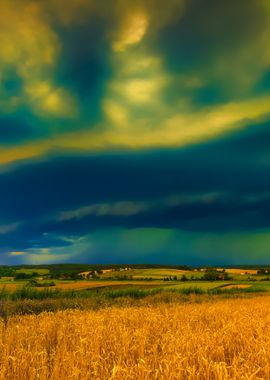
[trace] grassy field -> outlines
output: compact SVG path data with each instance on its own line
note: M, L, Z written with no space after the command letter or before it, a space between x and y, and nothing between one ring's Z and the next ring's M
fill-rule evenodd
M182 283L169 281L162 285L158 286L156 281L139 282L133 281L132 283L118 282L114 281L110 284L106 281L101 281L91 287L79 287L75 288L72 283L69 288L49 287L40 287L22 286L15 289L2 288L0 291L0 313L6 321L12 315L34 314L38 314L44 311L48 311L53 312L61 310L73 309L88 310L96 310L108 307L121 306L155 305L161 303L165 304L170 303L202 302L209 300L235 298L251 298L258 295L263 294L267 295L270 290L269 283L240 283L224 281L214 282L195 282L189 281ZM101 283L108 284L101 287Z
M102 279L111 278L122 276L131 276L135 279L141 279L150 278L154 280L160 280L170 276L172 277L176 276L179 280L184 274L188 279L193 279L195 280L202 277L205 271L195 270L183 270L167 268L147 268L143 269L132 269L125 271L111 271L100 275ZM251 269L247 269L227 268L226 271L233 279L240 281L244 281L256 278L257 279L261 279L267 276L263 275L257 275L257 270ZM222 269L220 267L220 272Z
M245 268L247 269L230 268L226 268L225 271L231 274L239 274L246 275L244 274L251 275L255 275L257 274L257 270L253 269L249 269Z
M108 289L127 288L134 287L139 289L150 288L161 288L166 290L173 289L197 288L206 291L210 289L223 288L227 285L234 287L244 287L259 291L270 291L270 281L249 281L245 280L221 281L199 281L195 279L191 281L162 281L157 279L150 281L123 280L119 281L115 280L85 280L67 281L55 280L52 282L56 285L50 288L53 290L70 291L74 290L75 291L97 289ZM12 281L0 280L0 292L4 290L12 292L25 288L29 282L24 280L16 281ZM42 283L46 284L46 281L39 281L40 287L36 288L38 292L43 290Z
M179 282L175 284L175 283L171 285L168 285L168 289L182 289L192 287L202 289L203 291L211 289L220 288L227 285L231 284L231 282L227 281L211 282L193 281L189 281L187 282L179 283Z
M179 280L184 274L189 279L193 279L195 280L202 277L204 273L204 268L201 269L187 270L172 268L152 267L140 268L140 269L126 266L126 271L124 266L120 271L120 268L103 269L98 275L101 279L116 279L124 276L131 277L136 280L150 279L155 280L162 280L169 277L177 277ZM225 268L226 272L235 280L243 281L253 279L261 279L267 276L265 275L257 275L257 269L243 268L242 269L236 268ZM51 274L51 269L53 272L55 268L52 265L52 268L35 267L27 268L29 267L16 268L15 273L19 274L31 275L36 272L39 276L47 276ZM71 265L67 268L61 268L62 273L70 271L80 272L76 265ZM4 276L8 282L13 277L7 277ZM89 269L88 271L81 271L81 273L89 273ZM217 268L222 272L223 268Z
M147 285L148 286L154 286L152 287L164 285L161 281L151 285L149 282L123 281L97 281L93 280L95 281L87 281L61 282L56 282L56 289L81 289L107 287L112 287L112 288L120 286L135 286L137 285L143 287Z
M179 279L184 273L189 279L192 275L194 277L198 277L202 275L202 273L197 271L180 270L176 269L164 268L148 268L144 269L132 269L125 271L113 271L105 273L101 275L101 278L107 278L128 275L126 276L131 276L135 279L146 278L159 279L163 279L170 276L172 277L177 276Z
M270 379L270 296L249 299L221 300L199 304L193 303L134 307L108 308L97 311L64 311L53 313L42 313L38 315L10 317L6 323L0 319L0 380L11 380L18 379L22 380L103 379L178 379L202 380L211 379L229 380L240 379Z
M23 269L18 269L17 268L16 273L20 273L31 274L36 272L37 273L40 275L44 275L49 274L49 270L48 269L40 268L35 269L21 268Z
M98 299L124 297L140 298L148 295L146 290L158 293L162 291L171 292L177 292L180 294L210 294L239 293L239 291L248 293L257 292L270 292L270 281L261 281L267 277L264 275L255 275L256 269L240 269L228 268L231 278L225 281L220 279L213 281L202 280L205 272L200 270L184 270L169 268L134 268L107 270L102 274L100 270L97 277L86 279L77 276L77 279L50 278L50 269L36 267L32 268L24 268L16 269L16 273L30 274L30 277L23 279L17 279L13 277L2 277L0 280L0 299L22 300L23 299L34 299L38 300L51 298L55 299L82 298L87 298L91 297L98 292ZM31 276L32 272L39 273L39 275ZM180 281L183 275L187 281ZM77 269L71 265L68 269ZM43 281L41 274L45 277Z
M122 287L133 286L146 287L144 286L151 287L155 287L166 286L167 284L161 281L157 281L153 282L149 281L106 281L98 280L100 281L94 280L88 281L84 280L74 281L62 281L54 280L55 286L53 287L54 289L69 290L91 289L96 288L104 288L111 287L113 288L121 286ZM27 283L27 281L12 281L14 282L6 281L0 281L0 291L4 288L11 291L24 287ZM43 281L39 281L40 284L47 283ZM42 290L42 286L38 289Z

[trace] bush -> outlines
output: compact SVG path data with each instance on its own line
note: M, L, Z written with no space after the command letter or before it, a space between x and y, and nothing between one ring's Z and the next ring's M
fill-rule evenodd
M53 281L41 282L41 283L36 281L36 280L33 279L29 281L26 285L26 286L31 287L49 287L56 286L55 282Z
M183 274L180 279L180 281L184 281L182 282L187 281L188 281L188 279L185 274Z

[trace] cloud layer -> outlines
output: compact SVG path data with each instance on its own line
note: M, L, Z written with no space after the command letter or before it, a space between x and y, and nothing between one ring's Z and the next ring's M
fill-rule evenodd
M97 0L61 0L35 1L3 0L1 4L0 27L0 260L5 263L77 261L84 262L149 262L202 263L263 262L268 260L270 196L269 168L270 102L270 55L268 47L270 34L270 8L267 0L201 0L148 0L108 0L105 4Z

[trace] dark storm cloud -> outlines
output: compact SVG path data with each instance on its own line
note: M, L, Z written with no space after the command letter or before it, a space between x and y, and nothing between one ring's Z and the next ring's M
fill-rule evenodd
M264 23L267 22L266 14L260 5L255 0L240 0L236 2L232 0L225 1L221 0L212 0L208 1L200 0L189 0L185 6L185 12L180 22L167 25L157 37L156 43L157 47L163 54L170 68L178 72L182 68L186 70L191 68L206 69L203 64L210 65L214 65L216 60L220 55L225 56L226 52L238 50L239 46L244 47L252 40L262 33L264 29ZM231 62L231 69L233 73L233 62Z
M8 115L0 114L0 138L1 144L9 144L13 146L14 142L19 143L40 138L42 136L46 135L46 130L42 129L42 124L41 122L39 131L36 127L36 122L40 122L24 110L22 110L12 115Z
M149 48L159 52L162 56L169 72L188 78L196 78L198 83L190 84L185 88L185 84L176 82L171 84L167 99L177 102L180 96L185 96L192 100L194 108L217 104L221 104L248 97L253 94L265 93L265 88L267 81L267 74L263 74L268 68L268 64L264 62L264 52L260 59L256 58L258 52L264 46L264 37L267 33L269 22L268 14L258 1L252 0L229 1L218 0L192 0L185 3L185 11L180 22L168 24L163 30L149 41ZM261 86L257 85L261 80Z
M268 124L254 126L253 132L232 135L224 140L196 146L182 150L123 154L99 155L88 157L64 157L25 166L0 175L0 198L1 220L8 218L17 221L26 221L19 229L1 237L1 245L18 247L61 245L61 240L57 236L74 234L78 235L117 226L127 228L149 227L164 228L178 228L188 231L243 231L269 227L270 199L269 165L261 162L261 156L268 152ZM101 214L90 212L82 217L69 220L59 220L58 214L93 204L124 202L134 202L134 206L146 205L137 212L117 215L109 212Z
M126 228L154 227L159 228L179 229L189 231L207 232L250 231L256 229L269 227L270 198L270 194L264 195L257 194L254 196L241 197L243 196L236 196L230 193L216 200L207 203L198 201L184 203L181 205L172 206L168 204L160 202L153 202L146 211L142 211L133 215L124 216L122 215L88 215L81 218L76 218L69 220L60 220L53 222L45 223L44 228L51 232L56 232L64 234L86 234L92 231L108 228L116 226Z
M87 123L88 127L94 122L98 121L102 116L101 104L104 92L104 88L107 80L111 78L112 72L109 55L110 51L110 45L106 33L107 30L104 18L97 16L92 16L88 23L76 25L71 28L63 28L58 31L61 37L62 47L62 52L59 66L55 74L55 81L61 86L66 86L78 100L80 105L80 118L83 124Z

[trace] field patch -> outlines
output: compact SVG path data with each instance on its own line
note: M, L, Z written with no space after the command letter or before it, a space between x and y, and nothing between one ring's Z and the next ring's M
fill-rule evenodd
M56 285L52 287L52 290L59 290L68 291L73 290L75 291L91 289L108 288L122 288L131 287L148 288L159 287L163 286L166 287L167 283L157 281L153 282L145 281L110 281L54 281ZM25 287L27 284L26 280L25 282L20 281L20 282L15 281L13 282L0 282L0 289L6 289L9 291L14 291L17 289ZM38 291L42 291L45 288L41 286L35 289ZM40 283L42 286L42 281Z
M20 268L22 269L18 269L17 268L16 273L21 273L28 274L28 275L33 273L37 273L39 275L44 275L49 274L49 269L39 268L35 268L31 269L27 268Z
M174 277L176 276L179 280L182 275L184 275L190 278L192 276L197 277L203 275L197 271L183 270L179 269L163 268L146 268L144 269L132 269L120 271L109 271L102 274L101 277L106 278L126 276L131 276L135 279L139 279L150 278L154 280L163 279L169 277Z
M251 269L245 269L231 268L227 268L225 269L227 273L231 274L246 275L256 275L258 271L259 270Z
M107 287L105 288L113 287L111 288L122 286L137 286L146 287L144 286L153 287L162 285L164 284L159 282L152 284L148 282L136 281L78 281L76 282L60 282L56 283L56 289L71 290L75 290L93 288L100 288Z
M234 284L236 285L231 284L230 285L222 286L222 289L246 289L251 287L251 285L247 284Z

